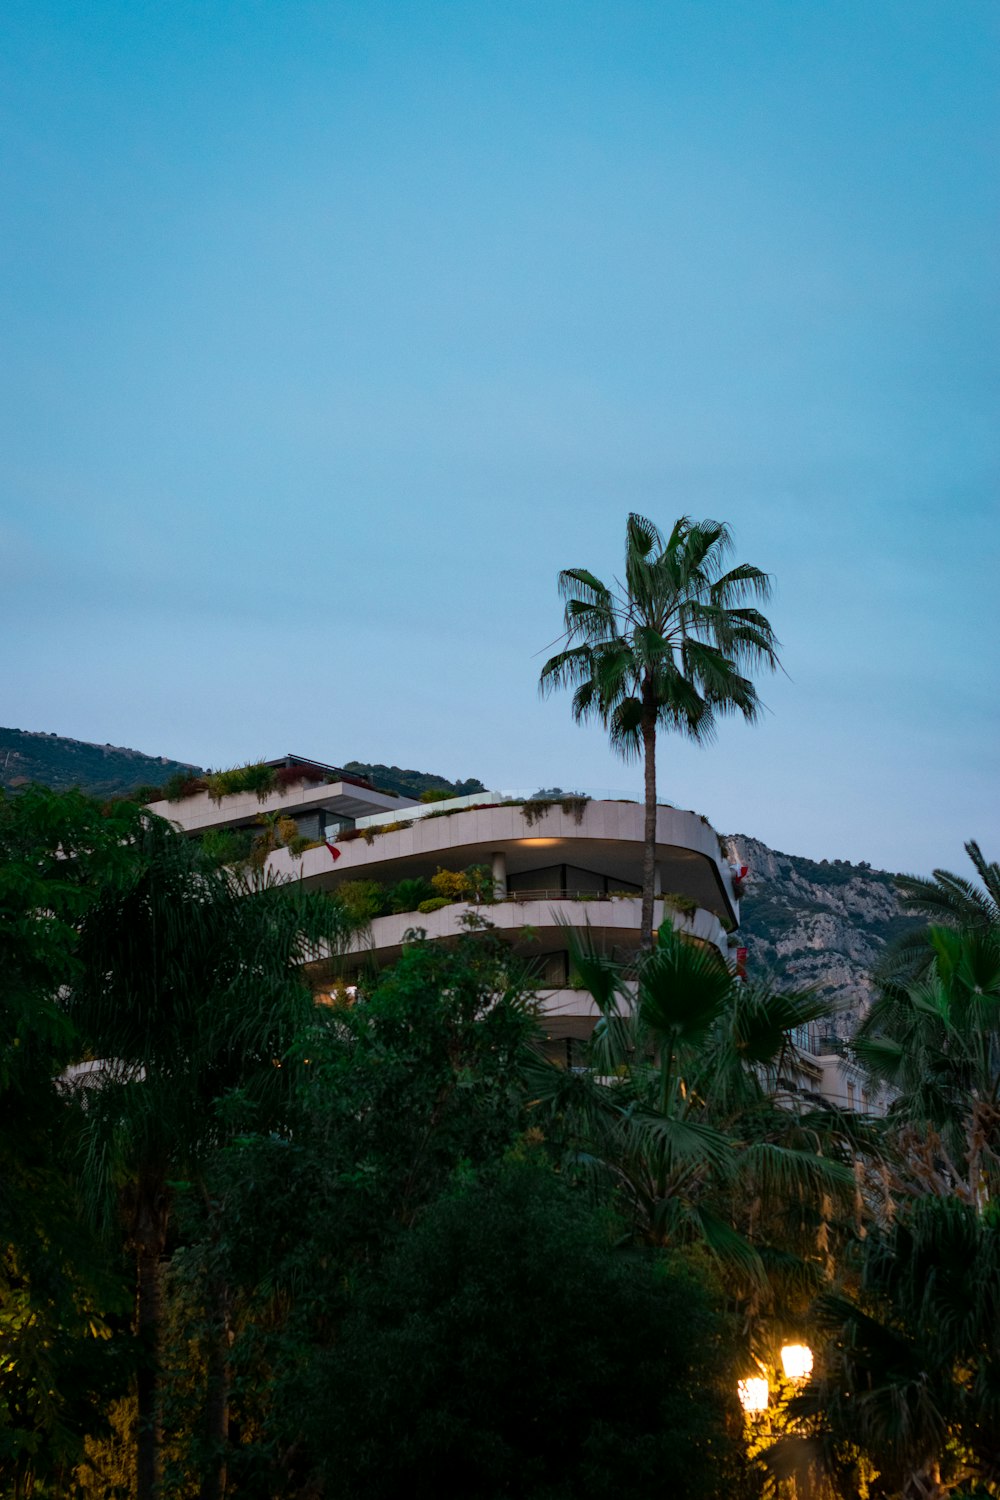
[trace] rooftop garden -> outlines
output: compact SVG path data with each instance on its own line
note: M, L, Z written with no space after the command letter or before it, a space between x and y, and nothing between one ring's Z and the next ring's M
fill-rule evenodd
M259 760L221 771L194 775L184 772L176 774L165 783L160 794L171 802L178 802L201 793L207 793L218 806L228 796L253 794L263 803L269 796L306 783L322 784L341 779L349 784L366 785L359 778L339 771L301 762L278 766ZM400 795L393 791L383 791L384 795L395 797Z
M431 812L422 812L389 821L341 831L334 842L342 843L364 838L370 845L377 837L411 827L415 822L456 816L464 813L499 808L521 808L526 821L531 826L543 819L555 806L573 816L576 823L581 824L586 805L591 799L583 794L568 794L553 798L542 796L477 802L459 807L442 807ZM434 802L440 800L437 796L428 796L421 801Z

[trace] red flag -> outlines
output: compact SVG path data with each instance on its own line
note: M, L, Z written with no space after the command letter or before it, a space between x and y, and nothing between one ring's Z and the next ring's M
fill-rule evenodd
M334 846L334 845L327 841L326 845L334 861L338 860L341 856L341 851Z

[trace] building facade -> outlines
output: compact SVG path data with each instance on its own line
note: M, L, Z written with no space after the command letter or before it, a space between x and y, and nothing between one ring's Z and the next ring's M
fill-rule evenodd
M574 1066L599 1016L589 995L572 984L566 929L586 927L596 948L628 964L636 956L639 942L644 809L638 802L562 795L519 797L497 791L427 803L380 790L333 767L291 756L272 764L276 783L270 790L219 795L197 789L177 801L152 803L151 808L194 837L223 829L250 830L281 818L287 843L266 855L269 874L333 892L349 884L402 895L402 908L372 917L365 933L335 966L319 960L313 970L319 1000L329 996L331 983L349 984L368 966L393 963L410 933L420 928L428 940L446 942L467 929L471 917L486 919L528 967L536 986L550 1054ZM654 927L667 920L695 941L713 945L734 965L738 949L740 871L705 817L663 805L657 810ZM869 1101L858 1071L840 1055L816 1050L816 1035L800 1035L791 1049L785 1082L790 1094L810 1092L842 1107L881 1112L878 1101ZM436 879L454 898L419 901Z

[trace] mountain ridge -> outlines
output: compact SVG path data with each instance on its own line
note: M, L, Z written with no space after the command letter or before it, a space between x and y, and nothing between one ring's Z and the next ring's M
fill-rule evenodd
M199 773L200 767L163 757L155 757L124 747L81 741L51 733L0 728L0 786L12 790L35 781L61 792L76 786L96 797L112 797L142 786L159 786L179 772Z

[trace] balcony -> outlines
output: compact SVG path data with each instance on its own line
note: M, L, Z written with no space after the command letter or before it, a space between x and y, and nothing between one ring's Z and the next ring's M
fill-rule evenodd
M566 945L565 928L589 928L592 940L606 951L624 952L635 948L639 930L641 898L570 898L560 893L512 895L495 902L479 904L456 902L429 913L409 912L373 918L368 931L357 939L346 960L361 959L371 952L383 965L396 961L408 934L420 928L429 940L438 941L456 937L467 929L469 916L487 921L500 935L512 941L515 951L527 958ZM654 903L654 924L658 926L665 918L672 918L675 926L699 940L726 949L726 934L720 921L712 912L697 910L689 916L673 913L661 900Z
M231 794L216 802L207 791L196 792L176 802L161 800L149 804L150 811L178 825L185 833L198 834L224 827L256 826L264 814L278 813L293 816L316 811L326 814L329 820L354 819L373 815L373 810L398 817L409 813L412 805L409 800L346 781L315 782L303 781L273 791L261 798L251 792Z
M636 887L642 877L643 808L634 802L580 801L567 810L557 801L540 810L529 803L449 808L396 808L330 844L308 850L297 860L285 849L271 854L267 866L274 874L331 889L347 879L376 879L388 882L417 876L429 879L439 867L457 869L479 864L503 870L497 886L504 895L507 882L522 886L534 878L541 890L567 891L566 869L596 873L612 887ZM657 815L656 859L661 891L675 893L717 918L728 930L738 925L738 904L733 891L732 876L715 831L698 814L660 806Z

